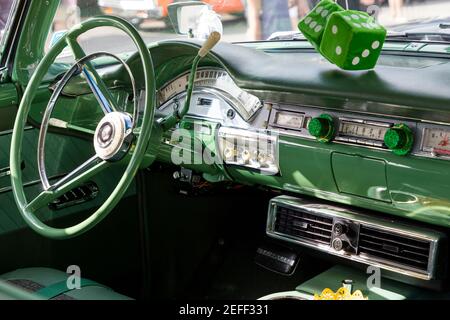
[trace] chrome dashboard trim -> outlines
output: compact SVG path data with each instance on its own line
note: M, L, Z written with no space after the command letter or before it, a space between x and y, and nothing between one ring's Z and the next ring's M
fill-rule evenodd
M231 126L246 129L250 127L250 124L241 117L236 111L236 115L232 120L224 115L226 109L231 109L236 110L234 105L227 99L217 90L201 88L194 89L192 101L195 101L194 97L208 95L221 102L220 106L211 111L214 106L211 106L200 111L194 109L192 103L185 118L194 118L198 120L211 121L219 123L223 125ZM158 111L165 115L169 114L173 110L172 108L175 99L178 99L180 104L183 103L183 100L186 96L186 92L182 92L168 100L167 102L160 106Z
M200 80L196 78L194 84L194 92L207 92L216 95L232 106L232 107L246 122L251 121L263 106L260 100L255 96L251 94L245 89L238 86L225 69L217 67L202 67L197 69L197 74L203 72L216 72L222 74L226 77L228 82L232 83L233 86L242 93L249 95L253 98L258 101L258 106L254 109L248 111L239 98L220 88L198 85L195 82ZM158 97L159 110L163 110L175 99L180 98L185 96L185 88L182 91L170 97L165 101L161 101L160 94ZM162 92L163 90L174 82L188 75L191 71L186 71L166 82L158 89L158 92ZM248 117L242 113L248 113ZM219 76L216 80L221 78Z
M359 113L368 116L395 118L407 120L435 122L443 124L450 125L450 111L434 110L427 110L426 107L420 108L374 101L349 99L344 97L331 97L301 93L283 92L277 92L265 90L245 89L247 92L256 96L266 103L275 102L279 104L299 105L312 108L316 108L324 110L333 110L339 112L346 112Z
M243 169L262 174L266 175L275 176L279 176L282 174L279 162L279 137L278 132L271 130L260 129L251 131L244 128L221 126L219 126L215 134L215 147L218 152L217 155L224 167ZM267 168L263 167L259 168L254 168L250 166L244 164L240 164L231 162L227 162L223 157L220 146L220 141L219 137L224 133L228 133L233 132L247 132L247 137L251 136L264 135L274 144L274 156L275 158L274 165L276 168L276 172Z
M7 129L9 130L1 131L0 132L0 137L3 136L7 135L11 135L13 133L13 129ZM29 126L25 126L24 131L30 130L35 128L34 127L27 125Z
M157 89L158 93L162 91L161 89L166 87L173 82L173 81L178 79L189 74L190 72L190 70L188 70L174 77L167 81ZM200 72L207 69L208 70L222 71L227 73L228 72L224 69L217 67L199 67L198 69L197 67L197 72ZM174 97L171 97L165 101L158 101L158 102L161 106L165 104L169 101L173 99L176 96L172 96ZM184 93L187 90L183 90Z
M437 259L438 242L445 236L441 233L430 230L410 226L403 224L395 223L395 227L389 225L387 220L381 218L377 218L345 208L314 202L310 202L304 201L298 198L283 195L272 199L269 204L266 232L269 237L290 242L363 264L379 267L379 268L423 280L432 280L436 278L436 273L435 262ZM403 266L397 263L383 259L357 254L350 254L343 251L336 251L329 245L319 244L306 239L301 239L281 233L275 231L275 227L276 209L278 204L287 207L312 213L315 215L348 219L369 226L413 238L430 242L429 260L426 272L411 267Z

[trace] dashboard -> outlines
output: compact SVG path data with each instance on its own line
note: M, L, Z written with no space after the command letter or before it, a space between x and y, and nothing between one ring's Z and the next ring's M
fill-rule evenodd
M202 145L202 149L219 156L217 175L225 173L230 180L266 186L288 192L291 196L283 195L272 199L269 204L266 233L271 238L323 252L331 256L369 266L376 266L384 270L384 275L408 283L431 288L440 288L446 259L446 236L438 231L377 216L377 212L394 214L400 217L450 227L449 197L446 193L450 184L447 173L450 163L450 125L389 115L346 111L303 104L282 102L273 95L271 99L264 99L239 87L224 68L201 67L197 72L191 108L177 129L188 127ZM184 103L188 74L187 72L162 85L159 95L161 115L168 115ZM165 141L166 146L178 152L180 142L169 137ZM180 165L202 172L202 166L193 166L190 161ZM301 194L320 198L326 202L302 199Z
M380 66L373 72L345 72L332 66L311 51L281 52L277 53L229 44L220 44L214 50L212 56L203 63L197 73L190 110L180 125L194 133L202 131L198 138L204 147L219 159L207 167L208 172L241 183L259 185L339 203L363 208L436 225L450 227L450 213L446 208L450 203L450 196L446 190L450 185L450 146L449 142L450 126L449 92L444 89L441 80L444 71L450 71L450 61L440 58L401 57L402 63L393 68L400 57L394 54L380 57ZM167 115L184 102L190 60L184 56L177 60L177 49L195 53L197 43L173 41L161 44L151 51L158 63L160 72L166 74L159 82L158 98L160 115ZM178 146L168 133L165 138L160 156L161 161L170 161L171 150ZM180 165L202 172L206 171L206 166L185 163ZM414 86L419 79L410 76L419 73L428 80ZM251 142L256 140L262 141L262 150Z
M395 136L399 141L391 148L393 152L399 155L411 155L443 159L448 159L450 155L450 125L443 125L399 119L338 112L303 106L287 105L274 102L265 102L266 112L256 121L250 121L257 112L262 108L263 104L257 97L244 91L237 86L225 70L218 68L201 68L197 73L195 83L195 99L188 115L199 119L214 119L219 121L224 125L245 129L269 129L281 134L326 142L340 143L384 150L389 150L389 146L385 142L386 135L393 129L399 133ZM189 73L184 73L177 78L164 85L159 91L159 110L168 115L175 108L179 106L185 95ZM322 115L328 117L323 124L319 121L318 125L329 126L332 135L328 138L313 135L308 128L312 120L321 119ZM400 146L409 144L403 153ZM228 121L235 119L236 114L240 118L235 121Z
M420 56L409 53L384 52L375 71L351 72L339 70L310 49L292 48L297 42L269 44L218 44L209 55L203 59L196 74L193 94L188 112L176 127L166 132L155 130L158 137L152 140L152 151L157 150L157 160L180 166L182 175L192 170L211 183L224 181L267 188L282 195L269 202L266 234L272 238L297 244L360 263L379 266L385 270L430 283L444 274L441 261L445 261L445 235L439 231L450 227L450 94L447 86L450 73L450 59L442 56ZM155 63L157 95L156 122L183 106L191 64L200 44L194 41L166 41L149 48ZM105 70L104 78L108 79L125 104L131 102L122 68L112 65ZM68 97L81 95L90 90L76 83L65 90ZM127 61L133 71L139 70L138 55L131 55Z
M158 161L174 164L202 175L209 182L227 181L275 190L281 194L305 197L351 207L396 221L397 219L439 228L450 227L450 91L448 87L450 64L449 56L384 50L375 70L352 72L340 70L301 42L282 42L242 44L219 43L202 61L196 74L193 94L188 113L173 130L158 134L150 146L152 153L143 165L152 163L156 154ZM149 48L154 62L157 93L156 122L184 104L187 81L193 60L201 44L194 40L171 40L156 43ZM81 78L76 78L64 88L64 101L74 105L69 119L61 118L77 127L95 129L94 116L85 102L93 100L88 95L90 91ZM102 77L125 106L131 105L128 76L121 66L111 64L102 68ZM136 52L127 58L127 63L135 76L136 83L142 83L139 57ZM29 114L38 122L42 110L37 106ZM173 155L184 154L175 161Z

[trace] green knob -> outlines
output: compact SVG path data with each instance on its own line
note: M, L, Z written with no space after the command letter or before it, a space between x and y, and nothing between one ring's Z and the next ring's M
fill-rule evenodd
M411 130L407 125L403 124L397 124L391 128L385 133L384 140L385 145L390 149L397 155L405 155L409 153L412 149L414 140L414 136Z
M334 134L334 129L333 118L329 115L323 114L318 117L311 119L308 125L308 130L311 135L315 137L321 142L329 142L332 138Z

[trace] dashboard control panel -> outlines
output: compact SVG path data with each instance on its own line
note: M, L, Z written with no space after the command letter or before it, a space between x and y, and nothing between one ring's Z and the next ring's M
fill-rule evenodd
M280 131L281 134L297 136L308 139L314 139L323 143L335 143L346 144L389 151L399 156L405 156L409 154L416 156L450 159L450 125L428 123L416 121L361 114L352 114L345 112L334 111L304 106L293 106L277 104L270 104L272 108L267 127Z
M220 150L220 156L226 164L231 165L245 167L259 172L264 174L275 175L279 173L278 154L278 139L277 135L262 131L243 130L234 128L222 127L217 132L218 149Z
M323 143L335 143L352 145L389 151L399 156L405 156L409 154L425 157L450 159L450 125L437 124L358 113L353 113L342 111L326 110L318 107L295 105L287 105L275 102L265 101L264 106L257 97L239 88L227 72L221 68L205 67L197 70L193 100L188 115L195 118L216 121L227 127L262 130L266 129L280 132L282 134L297 136L308 139L314 139ZM164 114L169 114L175 108L183 104L189 73L187 72L166 83L158 92L159 110Z

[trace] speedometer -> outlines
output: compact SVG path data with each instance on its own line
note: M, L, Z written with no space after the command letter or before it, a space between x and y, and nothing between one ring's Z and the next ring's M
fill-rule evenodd
M213 91L232 104L238 113L247 121L262 107L260 100L256 97L246 92L237 86L227 72L221 69L215 68L204 68L197 71L194 86L194 91ZM164 108L170 100L185 93L188 83L189 73L186 73L171 81L159 90L159 101L160 109Z
M160 106L172 98L181 93L185 91L187 86L188 80L189 75L185 75L181 77L180 77L175 80L174 80L159 90L159 98Z

